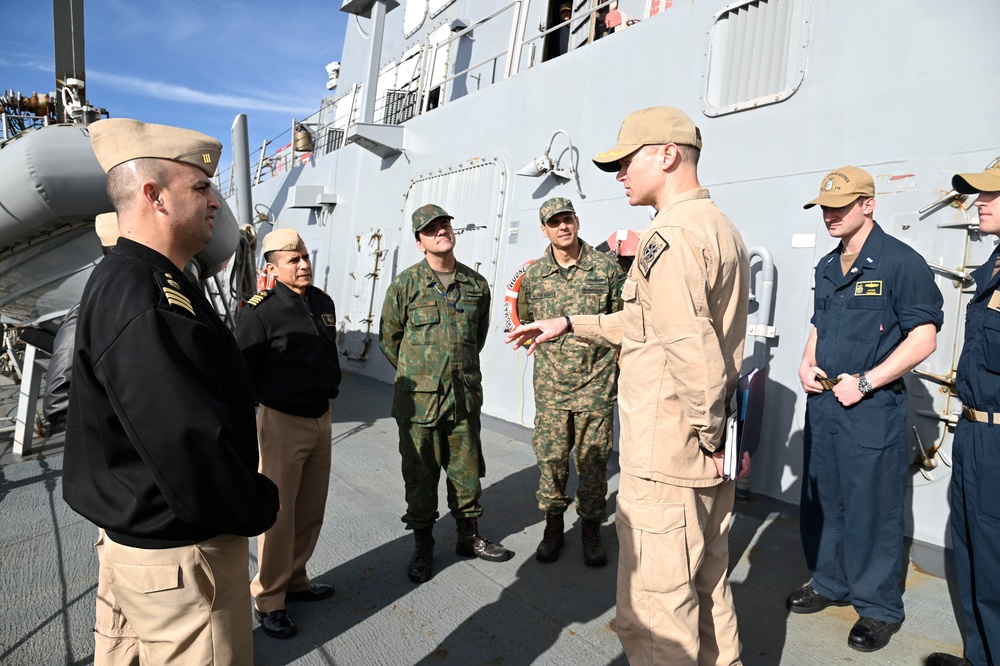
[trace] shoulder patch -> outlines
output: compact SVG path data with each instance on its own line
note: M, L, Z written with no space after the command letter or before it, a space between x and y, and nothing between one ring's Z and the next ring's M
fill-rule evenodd
M645 245L642 250L638 264L638 268L642 275L647 278L652 267L658 258L669 246L668 244L658 232L654 232Z
M258 305L272 293L272 290L262 290L253 296L247 301L247 305L252 307L256 307Z

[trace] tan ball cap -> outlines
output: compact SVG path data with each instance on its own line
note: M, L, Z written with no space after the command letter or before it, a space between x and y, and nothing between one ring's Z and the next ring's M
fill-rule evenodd
M984 192L1000 192L1000 157L980 173L964 173L956 174L952 179L952 188L962 194L972 194Z
M599 169L608 172L619 171L619 160L633 153L646 145L661 145L670 143L693 146L698 149L702 149L702 141L700 131L689 116L681 110L672 107L660 106L636 111L630 114L621 125L617 143L610 150L600 153L592 159Z
M98 215L95 220L95 230L103 247L110 247L115 246L120 236L117 214L113 212Z
M839 208L852 203L861 197L875 197L875 188L872 176L865 170L850 166L844 166L829 173L823 179L818 196L804 205L805 210L817 205L833 208Z
M101 166L106 173L116 166L133 159L148 158L166 159L192 165L203 171L210 177L214 175L217 168L223 145L214 138L197 131L161 125L144 123L133 119L115 118L95 122L88 127L94 152Z
M265 235L262 241L262 252L265 253L273 251L293 251L299 249L300 245L304 247L304 242L296 231L290 228L281 228L272 231Z

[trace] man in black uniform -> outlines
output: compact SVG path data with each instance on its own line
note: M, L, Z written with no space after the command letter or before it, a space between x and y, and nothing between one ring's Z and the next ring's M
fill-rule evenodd
M199 132L112 118L88 126L96 157L108 176L108 193L117 211L122 238L94 270L81 299L64 462L63 498L73 509L107 531L100 566L94 665L142 662L160 664L250 664L253 660L248 588L248 538L272 526L279 507L276 485L256 471L258 458L250 384L236 343L197 285L184 274L183 267L211 240L214 214L220 205L209 189L221 149L219 142Z
M273 527L258 538L258 572L250 587L264 633L275 638L290 638L298 630L284 608L287 601L319 601L335 594L332 585L312 584L306 572L306 565L313 552L322 526L330 478L331 450L330 400L337 396L341 376L336 343L336 315L333 300L313 285L310 257L305 244L294 229L277 229L264 236L262 247L268 274L276 277L274 288L256 294L242 311L234 331L253 383L254 396L258 400L257 429L261 458L260 471L277 484L284 507Z

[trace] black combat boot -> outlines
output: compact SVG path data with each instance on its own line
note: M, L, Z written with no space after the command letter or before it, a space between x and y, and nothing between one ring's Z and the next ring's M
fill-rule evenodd
M562 513L546 512L546 525L544 531L543 537L536 550L536 560L543 562L553 562L558 559L560 550L564 543L564 516Z
M607 554L602 542L600 532L600 522L593 520L584 520L582 528L582 538L584 554L584 562L586 566L593 567L604 567L607 563Z
M456 554L465 557L477 557L484 560L495 562L501 562L509 560L514 556L514 552L505 548L500 544L494 544L478 534L478 518L456 518L458 537L456 548Z
M407 569L407 573L411 581L419 584L427 581L432 576L433 548L435 541L432 535L432 527L414 529L416 546Z

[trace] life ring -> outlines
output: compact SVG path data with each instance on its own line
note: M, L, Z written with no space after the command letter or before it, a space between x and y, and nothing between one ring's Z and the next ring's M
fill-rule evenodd
M528 260L517 269L509 282L508 282L504 300L504 312L506 324L506 331L508 332L521 325L521 322L518 315L518 298L522 279L528 268L536 260Z

